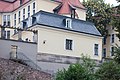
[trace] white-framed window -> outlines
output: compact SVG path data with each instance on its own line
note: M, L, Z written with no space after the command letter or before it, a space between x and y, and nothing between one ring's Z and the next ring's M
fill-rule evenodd
M23 10L23 21L25 18L25 7Z
M33 4L33 14L35 14L35 1Z
M70 19L66 19L66 28L72 28L72 20Z
M28 17L30 17L30 4L28 7Z
M73 40L70 39L66 39L65 44L65 49L68 50L73 50Z
M10 26L10 15L3 15L3 26Z
M10 15L7 15L7 25L10 26Z
M114 47L112 45L111 49L110 53L111 51L111 56L114 56Z
M106 48L104 48L103 51L103 56L105 59L106 55Z
M98 52L99 46L98 44L94 44L94 55L98 56Z
M14 14L14 26L16 26L16 14Z
M10 30L5 30L4 33L4 38L6 39L10 39Z
M8 17L5 15L3 15L3 25L4 27L7 23L6 18Z
M7 33L7 39L10 39L10 30L8 30Z
M114 39L115 35L113 33L111 36L111 43L114 43Z
M103 43L105 46L107 38L106 35L103 39Z
M18 23L20 23L21 17L20 19L21 15L21 11L19 11L18 14Z

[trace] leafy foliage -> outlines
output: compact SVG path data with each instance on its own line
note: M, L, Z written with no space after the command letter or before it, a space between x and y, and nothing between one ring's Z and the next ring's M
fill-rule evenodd
M85 74L86 73L85 70L81 65L77 64L73 64L69 66L68 70L65 70L65 69L62 71L60 71L57 73L56 80L86 80L84 78L86 77Z
M118 45L115 47L114 56L115 54L114 60L118 63L120 64L120 47Z
M113 61L109 61L111 62L106 62L102 64L96 73L99 80L120 80L120 65Z
M112 25L116 28L116 32L119 32L116 34L120 41L120 5L118 6L117 6L111 9L115 11L114 12L112 16Z
M120 0L116 0L119 2L120 2Z
M83 60L81 64L77 63L75 64L71 64L67 70L65 69L62 71L58 71L56 78L56 80L96 80L94 73L94 70L95 64L91 59L84 56L83 55L83 59L81 60Z
M83 56L82 60L83 61L75 64L71 64L68 69L65 69L57 72L56 79L57 80L120 80L120 64L119 64L116 62L112 60L112 61L102 63L98 69L95 69L96 65L94 61L89 58L85 56Z
M87 21L90 21L94 23L97 28L101 33L103 36L108 35L108 30L107 32L106 27L111 21L111 16L112 12L110 4L107 4L103 1L105 0L83 0L83 4L87 9Z

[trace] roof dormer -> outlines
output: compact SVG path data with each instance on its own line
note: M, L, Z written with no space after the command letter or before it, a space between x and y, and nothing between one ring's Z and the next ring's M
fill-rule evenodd
M54 13L67 16L73 18L77 17L77 14L75 10L76 10L74 6L70 3L70 0L63 0L63 2L53 10L54 12Z
M69 29L72 29L72 19L68 18L66 18L65 21L65 27Z

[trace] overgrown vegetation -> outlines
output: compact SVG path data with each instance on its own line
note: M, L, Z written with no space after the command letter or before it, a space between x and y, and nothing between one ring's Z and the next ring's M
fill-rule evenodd
M105 62L100 65L98 69L95 68L97 68L95 62L89 58L88 58L84 56L83 55L82 62L77 63L75 64L71 64L68 69L66 69L59 71L58 72L56 76L56 80L120 80L120 65L119 61L116 60L117 59L110 60L112 61ZM115 53L118 54L120 53L119 50L120 52L120 48L116 48L119 49L118 51L117 49ZM120 55L115 55L115 57L119 56L119 60L120 60Z
M120 5L119 5L115 7L113 5L107 4L103 1L105 0L83 0L83 5L86 7L87 11L86 20L94 23L95 25L102 35L103 36L105 37L109 35L108 32L107 28L106 27L110 26L108 25L113 25L111 26L115 27L117 33L116 35L120 40ZM120 2L120 0L115 0L119 2Z
M106 28L108 24L110 24L112 16L113 13L111 9L113 7L109 4L107 4L103 1L105 0L83 0L83 4L86 8L87 10L86 14L87 14L86 16L86 20L90 22L93 22L102 35L103 36L107 36L108 34L108 32Z

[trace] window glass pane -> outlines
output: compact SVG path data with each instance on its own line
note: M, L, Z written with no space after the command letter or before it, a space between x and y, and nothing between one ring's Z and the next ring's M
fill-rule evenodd
M23 21L25 18L25 9L23 9Z
M16 14L14 14L14 27L16 24Z
M19 14L18 17L20 17L21 12L19 10Z
M30 6L28 6L28 13L30 10Z
M33 14L35 14L35 1L33 4Z
M111 47L111 56L114 56L114 47Z
M25 9L23 9L23 14L25 14Z
M7 31L7 39L10 39L10 31Z
M14 19L16 19L16 14L14 14Z
M112 36L112 43L114 43L114 34L112 34L111 38Z
M95 44L94 47L94 53L95 51L94 55L98 55L98 44Z
M18 17L18 23L20 23L20 16L21 12L19 10Z
M3 21L6 21L6 15L3 16Z
M106 35L103 39L103 43L105 46L106 42Z
M105 59L106 55L106 48L104 48L103 51L103 56Z
M33 4L33 9L35 9L35 1Z
M33 14L35 14L35 10L33 10Z
M66 39L66 50L72 50L72 40Z
M7 21L10 21L10 15L7 16Z

